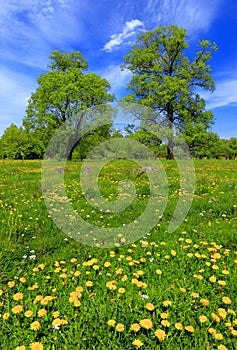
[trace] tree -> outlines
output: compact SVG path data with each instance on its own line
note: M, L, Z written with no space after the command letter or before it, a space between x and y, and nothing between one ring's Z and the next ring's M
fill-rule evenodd
M49 70L46 74L41 74L37 80L39 85L35 92L31 94L26 112L26 116L23 120L24 127L29 131L37 131L41 133L46 145L54 131L61 126L64 122L69 121L78 114L83 115L81 112L86 109L97 105L106 103L113 100L114 96L109 93L110 85L106 79L103 79L95 73L84 73L88 68L87 62L79 51L73 52L68 54L64 51L60 52L56 49L50 56L52 62L48 66ZM77 127L79 130L81 120L78 120Z
M15 124L11 124L4 132L4 133L1 138L1 156L4 158L23 159L27 157L29 153L30 142L29 141L29 136L27 132L21 128L18 128Z
M132 91L124 100L130 102L137 102L141 104L152 108L165 117L171 129L175 124L179 129L184 130L187 123L197 124L201 123L208 127L212 121L213 117L212 113L205 110L205 102L198 93L199 89L203 89L211 91L215 89L214 81L210 75L211 69L208 63L211 58L211 53L217 50L216 44L205 40L199 42L200 49L192 60L184 54L188 47L186 30L173 25L159 27L154 30L141 34L132 48L130 53L124 57L125 62L121 69L127 68L133 73L133 77L127 87ZM170 138L168 144L168 158L173 158L173 150L172 139Z

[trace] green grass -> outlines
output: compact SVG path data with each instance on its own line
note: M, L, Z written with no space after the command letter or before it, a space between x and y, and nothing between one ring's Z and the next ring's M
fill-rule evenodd
M62 233L54 223L47 210L41 190L41 161L7 161L0 165L0 313L0 348L12 350L24 345L26 349L78 349L125 350L138 348L133 343L136 338L143 343L140 349L236 349L237 345L237 214L237 190L236 161L216 160L196 160L195 164L197 181L193 203L187 216L179 228L173 233L167 233L168 226L179 197L179 174L174 161L162 161L169 183L169 201L161 219L154 228L138 241L118 248L99 248L83 245ZM126 210L118 214L102 213L87 203L79 185L80 163L70 162L66 165L65 179L67 195L75 212L89 222L102 228L119 227L136 219L143 211L149 200L149 174L137 177L139 169L135 162L119 160L108 164L100 173L99 186L102 195L111 203L119 198L118 183L123 179L130 179L136 186L137 196ZM141 322L140 328L136 333L130 326ZM164 330L165 336L159 339L162 332L156 330ZM32 322L38 329L31 329ZM56 330L54 324L60 324ZM183 329L178 329L181 322Z

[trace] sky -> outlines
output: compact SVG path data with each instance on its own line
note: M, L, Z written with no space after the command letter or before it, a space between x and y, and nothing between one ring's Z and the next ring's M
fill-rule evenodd
M0 7L0 137L11 122L20 127L24 117L28 99L38 86L36 81L40 74L47 72L47 66L50 62L49 55L55 50L80 51L88 61L89 71L93 71L109 81L111 85L111 92L115 93L117 99L124 97L127 92L125 88L131 78L131 74L128 70L121 71L120 67L123 62L123 58L130 50L138 35L143 32L154 29L159 26L173 24L186 28L189 39L189 54L193 56L198 49L198 41L206 39L216 43L219 49L217 53L213 53L213 57L210 63L216 86L216 90L211 94L205 91L199 92L206 102L206 109L213 112L215 119L215 124L211 129L223 138L237 137L237 0L103 0L1 0Z

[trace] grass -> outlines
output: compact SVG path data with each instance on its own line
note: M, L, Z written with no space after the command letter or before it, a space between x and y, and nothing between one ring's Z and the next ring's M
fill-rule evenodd
M195 165L197 181L193 203L187 216L179 228L174 233L167 233L168 226L179 197L179 174L174 161L162 161L169 183L169 201L161 219L152 230L135 242L119 247L103 249L81 244L62 233L54 223L45 205L41 190L41 161L6 161L0 167L0 242L0 344L2 349L53 349L97 349L101 350L144 349L237 349L237 238L237 207L236 198L237 190L236 161L218 160L196 160ZM137 176L139 170L134 162L121 160L109 163L100 173L99 184L101 192L109 203L119 198L118 187L120 179L129 178L136 186L137 196L126 210L119 214L104 213L87 203L78 182L81 163L69 162L66 166L65 180L67 195L76 214L101 228L118 227L135 220L142 212L148 203L150 192L148 175Z

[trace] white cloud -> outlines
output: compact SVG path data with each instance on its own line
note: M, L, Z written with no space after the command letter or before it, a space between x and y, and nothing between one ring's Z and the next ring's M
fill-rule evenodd
M237 80L236 78L234 79L228 79L216 82L216 89L212 94L207 92L201 92L200 94L202 98L206 101L206 108L209 109L214 109L219 107L236 106L237 106Z
M115 34L111 35L110 40L110 41L105 44L103 50L107 52L111 52L114 47L121 46L126 40L126 39L130 38L139 32L143 31L144 29L144 23L137 19L129 21L126 22L122 32L118 34Z
M106 69L98 73L102 76L106 79L107 79L111 86L111 92L116 94L117 99L123 96L119 96L125 91L127 83L131 80L132 74L128 69L121 70L119 65L109 65Z
M4 70L0 69L0 86L4 87L0 91L0 103L1 107L0 118L0 135L3 133L4 129L8 127L11 123L15 123L20 126L22 120L25 115L25 110L27 106L27 102L32 92L36 88L36 83L31 80L28 76L21 74L15 73L9 70Z
M206 0L178 0L148 0L145 9L145 14L146 20L154 27L152 28L162 25L166 25L175 24L179 26L187 29L188 34L197 34L201 30L207 31L211 25L213 21L216 17L219 9L219 5L222 0L208 0L208 7Z

